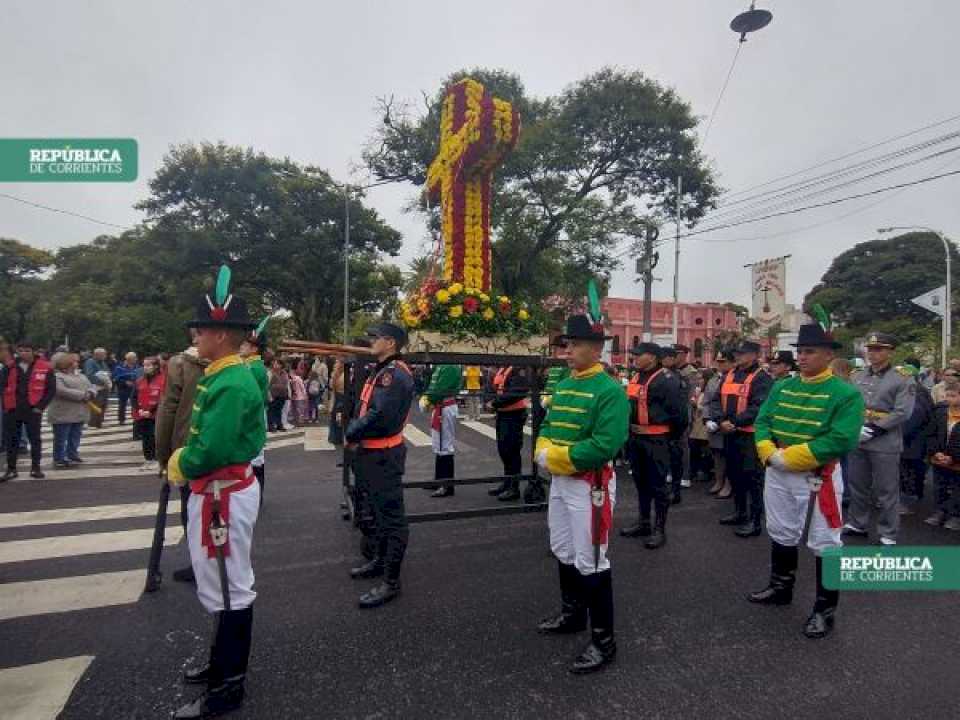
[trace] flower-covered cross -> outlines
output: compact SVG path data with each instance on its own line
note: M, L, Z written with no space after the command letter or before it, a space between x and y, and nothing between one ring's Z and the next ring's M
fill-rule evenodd
M493 97L480 83L468 78L449 86L443 102L441 117L441 136L439 152L428 169L427 188L432 198L440 198L444 247L443 277L447 283L458 282L488 293L491 285L490 216L492 174L494 170L516 144L520 129L520 116L508 101Z

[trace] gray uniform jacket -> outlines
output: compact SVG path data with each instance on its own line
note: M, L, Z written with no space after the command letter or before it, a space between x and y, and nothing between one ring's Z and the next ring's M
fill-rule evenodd
M876 437L861 444L860 449L872 452L900 453L903 448L902 427L912 414L915 401L916 385L912 378L903 375L890 366L876 373L870 366L854 374L852 380L862 394L866 408L864 425L877 431Z
M51 425L60 424L70 424L86 422L90 413L86 402L92 398L88 391L94 387L84 375L79 373L66 373L57 371L55 375L56 383L55 395L47 409L47 419Z

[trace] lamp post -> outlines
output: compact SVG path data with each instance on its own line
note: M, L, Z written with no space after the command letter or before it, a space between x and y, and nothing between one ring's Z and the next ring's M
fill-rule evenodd
M942 232L926 226L913 225L909 226L896 226L878 229L879 233L883 234L900 230L921 230L934 234L939 237L943 245L945 253L946 274L945 289L945 302L942 332L942 363L945 368L947 364L947 354L952 344L952 305L951 260L950 245L948 240Z

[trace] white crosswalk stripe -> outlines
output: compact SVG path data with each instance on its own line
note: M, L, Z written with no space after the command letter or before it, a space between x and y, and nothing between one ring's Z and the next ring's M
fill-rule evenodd
M134 517L155 516L157 509L157 502L143 502L141 503L121 504L19 512L0 513L0 529L8 528L120 519ZM179 514L180 501L171 499L168 505L168 514Z
M153 533L152 527L147 529L82 534L78 535L47 537L36 539L0 542L0 564L114 552L151 548ZM184 535L181 525L166 528L165 545L176 545Z
M94 656L78 656L0 670L0 716L6 720L55 720L63 709L73 689L93 660Z
M481 434L488 438L495 440L496 438L496 429L482 422L478 421L467 420L462 422L463 426Z
M143 589L145 578L145 569L132 570L44 580L0 584L0 621L31 616L67 612L134 603L139 599Z
M328 441L328 428L314 427L306 431L304 442L304 449L308 451L329 451L339 449ZM429 447L432 443L430 435L422 431L412 424L407 424L403 432L405 440L414 447Z

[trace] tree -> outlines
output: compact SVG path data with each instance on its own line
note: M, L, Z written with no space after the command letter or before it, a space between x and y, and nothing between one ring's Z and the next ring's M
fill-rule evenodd
M920 340L933 324L939 325L937 318L931 313L912 303L910 299L944 284L944 266L943 247L938 235L922 232L912 232L894 237L863 242L837 256L821 280L805 298L804 308L807 312L815 302L829 310L835 322L843 326L836 331L840 341L851 341L871 330L893 332L902 341ZM951 246L953 281L955 288L960 275L957 251Z
M557 96L543 99L530 98L518 77L503 71L479 69L454 73L432 97L424 97L424 110L416 113L411 106L382 100L383 117L363 155L367 166L379 180L405 180L422 188L428 166L438 151L441 105L447 85L469 76L479 81L496 96L510 100L521 114L523 126L518 146L495 173L492 206L494 284L504 292L537 301L550 294L571 298L582 296L587 276L608 275L620 262L614 249L621 237L639 235L652 218L673 218L676 211L676 179L681 176L683 187L683 221L693 225L714 203L718 190L711 172L697 146L695 118L689 105L673 92L641 74L607 68L582 79Z
M41 277L53 263L53 256L47 251L32 247L17 240L8 238L0 238L0 334L14 341L25 338L28 328L28 317L37 298L37 292L41 284Z
M340 330L343 312L343 241L344 191L323 170L221 143L187 144L173 147L150 184L151 196L138 205L156 225L153 234L175 257L191 251L183 244L200 243L200 249L191 252L204 271L210 274L221 261L230 262L240 287L246 287L254 307L267 311L283 307L291 310L299 333L308 338L328 339ZM350 231L351 311L373 312L393 303L402 280L399 270L383 263L383 254L396 255L401 245L401 235L382 221L375 211L361 204L362 195L350 193Z

